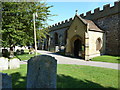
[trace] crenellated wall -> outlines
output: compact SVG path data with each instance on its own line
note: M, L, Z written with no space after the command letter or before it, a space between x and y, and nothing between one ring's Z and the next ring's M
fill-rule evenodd
M79 15L82 16L80 17L87 19L94 20L105 17L110 15L114 15L115 14L120 13L120 8L119 10L120 6L120 1L118 2L114 2L114 6L110 7L110 4L105 5L103 6L103 10L99 10L101 9L99 7L95 9L94 10L93 14L91 11L86 12L86 13L85 17L83 13Z
M60 29L65 27L69 27L73 19L74 18L69 18L71 19L67 19L64 21L59 22L51 26L49 26L49 29L53 31L54 30Z
M110 4L105 5L103 6L103 10L99 10L101 9L99 7L93 10L95 11L93 13L90 11L86 12L86 15L83 14L85 13L80 14L81 17L87 19L94 20L108 16L120 13L120 8L119 10L120 6L120 1L118 2L119 1L114 2L114 6L110 7ZM53 30L57 30L55 29L66 27L70 25L72 20L73 20L73 18L69 18L71 19L68 19L64 21L59 22L53 25L49 26L49 29Z
M120 32L119 24L120 26L120 1L118 2L114 2L114 6L110 7L110 4L105 5L103 6L103 10L99 10L101 9L99 8L94 9L94 13L91 13L91 11L87 12L85 17L84 14L79 15L83 18L88 19L94 21L95 24L101 29L105 31L106 39L106 43L105 41L106 47L106 51L105 49L106 53L105 51L106 54L115 55L120 55L120 53L118 53L119 49L119 45L120 41L118 36L120 35L119 31Z
M93 14L91 11L86 12L86 15L82 14L84 13L80 14L80 15L82 18L91 20L101 29L105 31L106 40L105 41L106 51L105 49L106 53L105 51L106 54L115 55L120 55L120 53L118 53L120 44L119 35L120 37L120 26L119 28L120 22L120 1L116 1L115 3L114 1L114 6L110 7L110 4L105 5L103 6L103 10L100 10L99 6L98 8L94 9L94 10ZM57 23L49 27L49 28L51 31L58 30L63 30L61 29L66 28L70 26L73 20L73 18L70 18L70 19L63 21Z

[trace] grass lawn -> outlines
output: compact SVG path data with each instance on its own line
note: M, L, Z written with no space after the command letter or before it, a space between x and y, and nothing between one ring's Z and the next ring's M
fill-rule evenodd
M104 56L99 56L92 59L92 61L107 62L114 63L120 63L120 56L115 56L103 55Z
M98 67L88 66L76 65L72 65L58 64L57 69L57 88L111 88L115 89L118 88L118 70L111 69ZM27 65L23 64L25 65L21 65L21 68L17 69L3 71L1 72L7 73L11 75L12 75L13 87L14 88L25 88L26 84L26 79Z
M24 50L25 53L20 55L16 55L17 58L21 60L29 60L30 58L35 56L35 54L29 54L29 50ZM37 55L40 55L40 53L37 53Z
M114 56L106 55L102 55L104 56L100 56L92 58L91 61L96 61L103 62L116 63L120 63L120 56ZM64 52L57 52L57 54L59 54L63 56L66 56ZM72 56L68 56L66 57L70 57Z

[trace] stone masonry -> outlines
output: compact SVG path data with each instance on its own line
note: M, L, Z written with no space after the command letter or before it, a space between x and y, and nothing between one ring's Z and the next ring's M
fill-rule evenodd
M105 53L103 54L116 55L120 55L119 51L120 51L119 49L120 45L120 39L119 41L120 35L120 25L119 27L120 21L120 1L116 1L115 3L114 1L114 6L110 6L110 4L105 5L103 6L103 10L100 10L100 8L96 8L93 13L90 11L87 12L86 15L82 14L80 14L80 17L84 18L82 19L92 20L101 30L105 31L105 37L104 41L105 47ZM64 21L59 22L49 27L50 33L50 48L54 48L55 44L54 46L55 39L54 38L54 33L56 32L59 34L57 35L63 37L62 38L62 42L65 42L66 38L67 40L66 32L70 26L73 20L73 18L69 18L71 19L68 19ZM66 43L63 43L64 47L66 46ZM58 36L59 40L60 40L60 37L59 38Z
M44 55L38 55L40 56L36 56L32 58L29 60L28 59L28 64L27 79L27 86L28 90L30 88L56 88L56 74L57 64L57 60L54 58L50 56Z

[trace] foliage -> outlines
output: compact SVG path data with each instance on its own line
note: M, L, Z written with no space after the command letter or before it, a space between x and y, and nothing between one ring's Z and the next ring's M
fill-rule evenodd
M36 26L37 34L37 38L45 37L45 34L47 34L45 26L46 23L45 22L48 18L50 15L51 17L49 9L50 8L53 6L49 6L44 2L2 2L2 40L3 38L2 46L5 47L13 47L17 45L25 46L26 45L32 45L34 43L33 26L33 13L37 12L38 13L38 17L36 19ZM39 31L39 26L41 29L41 31Z
M111 69L98 67L90 66L74 65L68 65L58 64L57 67L57 88L107 88L111 89L112 87L112 90L118 88L118 70ZM25 88L26 86L26 79L27 69L27 65L21 65L21 68L18 69L6 70L2 72L7 73L11 75L12 75L13 87L14 88Z

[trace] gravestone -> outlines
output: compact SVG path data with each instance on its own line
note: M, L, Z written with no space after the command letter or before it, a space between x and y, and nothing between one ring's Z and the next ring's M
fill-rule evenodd
M24 50L22 48L21 50L21 54L24 54Z
M16 58L14 58L10 60L9 63L9 69L13 69L20 68L20 60Z
M59 52L59 46L55 46L55 52Z
M16 51L17 56L18 55L22 54L21 53L21 52L18 48Z
M14 56L14 51L10 51L10 55L9 58L13 58Z
M38 55L40 56L36 56L32 58L29 60L28 61L28 65L27 69L28 67L27 76L27 88L56 88L56 74L57 64L57 60L53 57L45 55Z
M12 80L11 76L10 76L5 73L0 73L0 90L3 89L3 90L8 88L12 90Z
M8 58L0 57L0 71L3 70L7 70L8 68Z
M65 47L63 46L61 46L61 50L64 51Z
M7 49L2 49L2 56L4 57L8 57L9 55L7 54L9 54Z

